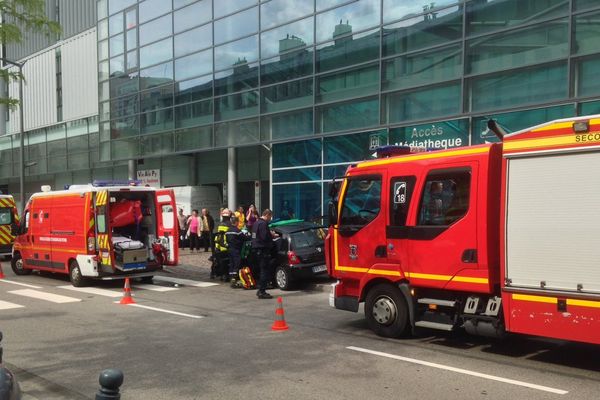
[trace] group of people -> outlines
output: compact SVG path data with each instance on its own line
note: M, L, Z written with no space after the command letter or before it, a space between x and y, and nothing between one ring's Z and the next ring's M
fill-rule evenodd
M220 209L220 223L215 231L215 221L207 209L202 209L200 215L197 210L192 210L191 216L185 216L182 209L179 209L178 218L180 233L180 243L184 243L184 239L188 238L190 252L199 251L202 246L205 252L212 251L216 261L226 259L222 256L227 255L228 265L228 275L232 287L240 287L239 278L239 272L241 268L242 252L245 242L250 241L255 264L254 268L260 275L257 293L258 299L268 299L273 297L265 291L273 275L272 258L275 239L278 235L269 229L269 223L272 219L273 215L271 210L265 209L260 217L254 205L250 205L247 211L241 206L234 212L226 208ZM214 271L211 271L211 278L215 278Z

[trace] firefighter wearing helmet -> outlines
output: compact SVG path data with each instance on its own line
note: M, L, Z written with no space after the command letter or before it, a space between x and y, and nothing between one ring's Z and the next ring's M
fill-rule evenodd
M217 231L215 237L215 252L216 264L211 273L211 278L221 277L222 280L228 280L229 275L228 248L226 234L230 229L231 225L230 224L231 212L228 208L224 208L221 212L221 221L217 228Z

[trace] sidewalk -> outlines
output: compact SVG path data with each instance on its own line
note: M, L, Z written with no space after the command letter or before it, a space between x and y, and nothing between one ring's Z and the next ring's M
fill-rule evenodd
M208 253L203 250L199 252L194 251L192 254L189 249L179 249L179 264L176 266L165 266L163 271L157 275L160 275L192 280L205 281L210 281L210 269L211 263L208 259L211 254L210 249Z

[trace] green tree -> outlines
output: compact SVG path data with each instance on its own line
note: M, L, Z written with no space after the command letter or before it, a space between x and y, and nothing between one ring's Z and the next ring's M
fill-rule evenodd
M45 12L45 0L0 0L0 13L2 20L0 23L0 42L3 46L10 43L20 43L23 39L23 33L28 32L39 33L47 35L55 35L61 32L60 26L56 21L49 20ZM0 69L0 78L7 82L21 79L25 79L15 70ZM18 99L0 97L0 104L5 104L13 106L19 103Z

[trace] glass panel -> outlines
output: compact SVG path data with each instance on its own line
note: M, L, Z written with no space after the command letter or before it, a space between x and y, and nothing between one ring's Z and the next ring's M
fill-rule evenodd
M257 64L247 65L249 64L243 64L233 69L216 73L215 74L215 96L228 94L257 87L258 85L258 69Z
M109 79L110 75L109 70L109 63L106 61L104 61L99 63L98 67L99 77L99 81L103 81L104 80Z
M138 46L137 39L137 31L134 29L127 31L126 40L126 44L127 50L131 50L137 47Z
M111 139L116 139L120 138L125 137L135 136L139 134L139 128L138 117L137 116L133 117L129 117L118 120L111 121Z
M518 0L506 0L500 1L499 0L484 2L467 2L467 34L471 35L492 32L497 30L516 27L520 25L534 23L538 21L563 15L568 15L569 9L569 0L529 0L525 2Z
M108 36L108 20L104 19L106 20L99 21L98 24L97 31L98 29L98 39L106 39Z
M208 24L175 36L175 57L191 53L212 46L212 24Z
M139 38L140 46L153 42L157 40L162 39L172 34L172 18L170 14L163 17L157 19L151 22L144 24L139 27Z
M479 144L499 141L495 134L488 129L487 122L490 118L496 120L497 124L508 133L514 132L541 124L552 120L571 117L575 115L575 108L572 104L563 106L551 107L547 108L488 115L473 118L472 125L472 144Z
M124 36L123 34L119 34L115 36L114 36L109 39L110 49L110 57L120 54L124 52Z
M598 78L598 72L600 69L600 58L594 58L594 59L578 61L578 88L577 97L585 97L598 96L600 93L600 81Z
M124 22L123 13L119 13L114 15L109 18L109 32L110 36L123 32L124 26Z
M126 61L127 65L127 70L137 69L139 65L138 60L138 54L136 50L127 53Z
M413 18L406 20L384 27L383 48L383 55L388 56L421 49L461 39L462 35L462 30L463 15L460 7L453 7L440 11L437 18L424 21L422 17Z
M357 69L344 71L329 75L322 75L317 78L317 90L316 103L347 99L377 93L379 90L379 64L375 64L369 66L361 67Z
M295 169L277 170L273 171L273 182L285 182L306 181L310 181L321 180L321 167L299 168Z
M581 55L585 54L596 53L599 51L598 38L600 34L600 12L595 12L595 13L576 16L574 19L575 31L572 49L573 54Z
M259 140L258 119L254 118L252 119L228 122L216 125L215 132L216 146L219 147L239 146L240 145L257 143Z
M112 98L138 91L139 84L139 80L137 74L130 74L128 75L121 75L110 80L110 97Z
M419 125L402 127L390 129L389 139L390 143L407 146L424 148L433 150L460 147L469 145L469 121L466 119L462 119Z
M206 74L211 72L213 63L212 54L212 48L198 53L175 60L175 80L183 80L194 76Z
M219 0L215 1L214 12L216 18L232 13L239 10L253 5L258 2L255 0Z
M357 32L380 24L380 0L363 0L358 2L353 2L345 6L334 9L317 15L316 20L316 41L317 43L349 35L353 32Z
M214 22L214 26L215 44L219 44L225 42L244 36L254 33L258 31L258 7L256 7ZM216 4L226 3L226 1L217 1ZM237 5L237 0L235 1Z
M320 219L322 215L321 201L322 183L303 183L299 184L272 185L273 195L273 211L274 219L288 218L291 216L309 221Z
M98 56L99 60L103 60L108 58L109 56L109 51L108 40L104 40L99 42L98 47Z
M175 116L176 128L181 128L194 126L208 124L213 122L213 113L212 100L207 100L207 101L192 103L181 106L175 108Z
M225 69L241 65L241 64L248 63L258 60L258 36L256 35L215 48L215 70Z
M132 138L130 139L111 141L111 159L125 159L134 158L139 156L139 138Z
M98 20L105 18L109 15L108 14L107 0L98 0L97 5L97 10Z
M88 126L87 119L82 119L73 121L67 123L67 137L77 137L87 135L88 132ZM87 136L86 136L85 140L87 144Z
M416 176L405 176L403 177L393 177L390 183L389 198L390 212L389 210L390 220L390 225L395 226L405 226L407 219L411 202L414 186L415 188Z
M263 112L275 112L283 110L313 105L313 79L311 79L298 80L274 86L264 88L261 90L262 96L261 103Z
M172 38L169 38L153 44L140 49L140 67L144 67L162 62L172 58L173 54L172 43Z
M180 130L175 132L175 151L188 151L194 149L212 148L212 129L211 125L206 127L199 127Z
M142 70L140 72L140 89L143 90L151 87L158 86L173 82L173 62L167 62L169 63L162 64Z
M47 149L47 154L50 158L55 156L64 155L67 153L66 142L65 138L61 140L50 141L46 143Z
M169 107L173 105L173 85L167 85L165 86L157 87L140 93L140 111L142 112Z
M195 26L200 25L211 20L212 16L212 0L203 0L187 7L183 8L174 13L174 28L176 33L181 32Z
M267 58L293 50L297 50L313 44L313 18L311 17L262 33L261 36L261 58Z
M355 64L378 59L380 52L380 40L379 31L371 31L360 35L356 35L353 39L349 37L325 44L321 45L317 47L317 72L321 72Z
M567 67L565 63L561 63L533 69L518 71L512 71L481 78L474 79L471 84L471 102L473 111L514 107L521 104L542 103L565 98L568 94ZM490 97L490 93L495 94Z
M144 113L139 116L140 122L141 134L150 133L167 130L171 130L174 128L173 113L173 108L167 108Z
M381 200L381 177L366 177L362 179L358 178L348 180L347 188L340 213L340 225L353 227L359 229L374 220L379 213Z
M56 156L48 163L47 170L49 172L61 172L67 170L67 156ZM39 174L44 173L45 163L46 159L37 164L37 171L32 170L30 167L27 172L30 174Z
M592 7L596 7L600 6L600 2L599 4L597 0L574 0L575 2L575 9L577 10L581 10Z
M85 169L89 168L89 152L74 154L69 153L67 161L68 163L68 169L71 170L81 169Z
M123 9L128 7L136 3L137 0L109 0L108 7L109 5L109 14L112 14Z
M171 11L171 1L159 0L145 0L139 4L139 23L142 23Z
M408 120L425 119L461 113L461 90L459 82L449 84L417 90L387 94L384 96L385 100L385 119L390 123L400 122Z
M568 56L568 19L563 19L524 30L480 38L469 41L467 45L468 59L468 71L475 74L489 72L522 66L532 65L555 60Z
M312 49L305 49L296 52L285 54L280 57L266 61L261 62L261 83L264 85L286 81L292 79L309 75L313 73L313 53Z
M137 114L139 111L138 95L136 94L134 95L126 96L114 99L110 101L110 114L113 119Z
M437 19L444 15L440 10L442 8L459 2L462 0L438 0L429 4L424 4L410 0L383 0L383 9L385 10L383 16L383 22L386 23L392 21L401 19L412 18L418 14L423 14L420 18L420 20L425 22Z
M110 73L111 77L122 75L125 72L124 55L121 55L110 59Z
M377 125L379 124L379 101L376 97L372 99L364 99L346 103L324 106L320 107L317 111L318 127L318 132L324 133L326 132L341 131Z
M594 101L596 102L591 102L581 103L579 109L579 114L577 115L589 115L600 114L600 101Z
M452 46L444 49L438 48L424 52L412 54L384 61L383 68L383 73L384 77L382 86L383 90L403 89L409 87L420 86L443 81L460 78L462 70L462 46Z
M289 0L271 0L261 5L261 29L267 29L284 23L288 21L293 20L306 15L312 14L314 9L314 0L295 0L291 8Z
M327 137L323 139L324 155L324 164L354 162L366 160L372 158L374 150L371 142L376 142L382 145L387 145L388 141L387 130L377 130L375 131L363 132L355 134ZM347 165L342 169L345 171Z
M259 96L258 91L251 91L247 92L236 94L215 99L215 120L219 121L222 120L234 119L248 117L258 114L258 106Z
M283 139L292 139L313 134L313 112L311 108L306 110L294 111L292 112L266 116L261 118L261 139L264 141Z
M126 29L130 29L136 27L137 25L137 9L133 8L135 9L128 10L125 14L125 19Z
M175 88L175 104L181 104L191 102L211 97L213 92L212 85L212 75L209 75L191 80L176 83Z
M141 155L152 155L167 154L173 151L174 145L172 132L168 132L157 135L150 135L144 136L140 138L141 151Z
M323 179L326 180L330 180L336 177L341 177L345 175L348 167L351 164L343 164L345 165L328 166L324 166L323 169ZM325 194L326 198L326 202L327 202L331 199L330 198L326 192Z
M468 170L459 170L444 172L433 172L429 174L423 188L422 199L419 210L419 214L417 225L424 225L445 226L450 225L463 217L467 213L469 206L471 172L469 168Z

